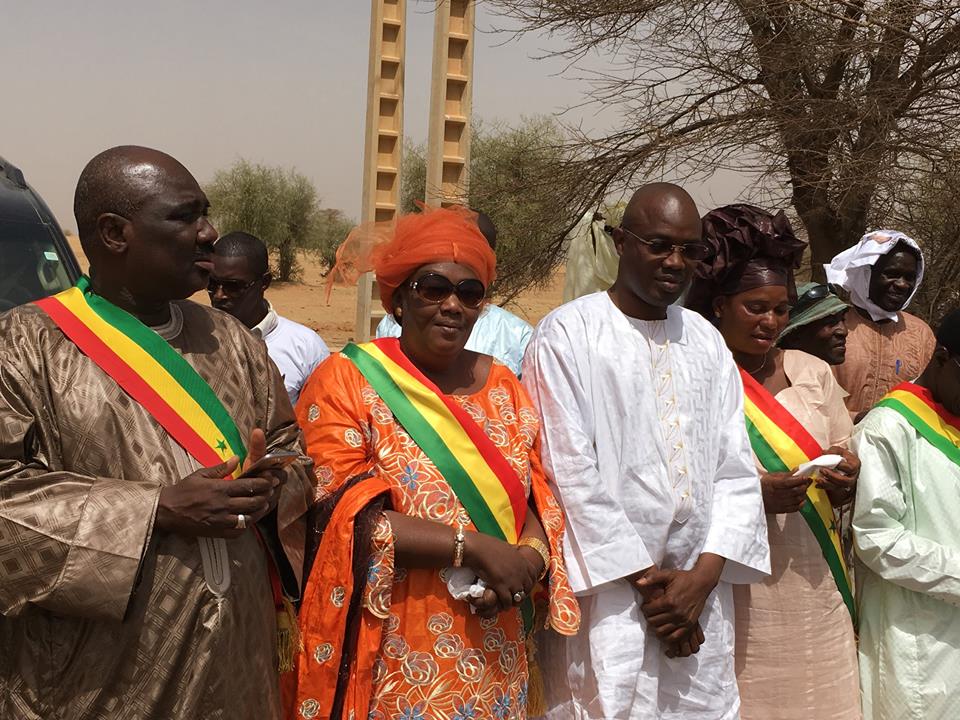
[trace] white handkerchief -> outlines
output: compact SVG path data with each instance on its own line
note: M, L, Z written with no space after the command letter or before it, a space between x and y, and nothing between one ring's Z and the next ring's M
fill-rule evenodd
M443 573L446 579L447 588L453 598L457 600L466 601L470 598L481 598L487 586L484 581L477 576L475 571L466 567L454 568L450 567L445 569ZM475 611L472 607L470 611Z
M792 477L812 477L820 468L834 469L843 459L842 455L828 454L820 456L800 465L794 473Z

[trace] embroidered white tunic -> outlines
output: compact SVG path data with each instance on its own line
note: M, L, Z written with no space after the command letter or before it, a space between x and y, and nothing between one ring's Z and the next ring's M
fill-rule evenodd
M701 316L680 307L669 307L666 321L643 321L627 317L614 306L607 293L596 293L568 303L545 317L536 330L524 360L523 380L543 418L542 457L568 518L564 551L571 582L580 599L583 621L580 634L569 639L547 633L541 655L551 720L737 718L739 705L734 669L732 584L756 582L769 573L769 548L759 483L745 429L742 385L735 364L720 335ZM623 578L650 566L689 569L705 551L728 559L720 583L708 600L700 621L706 640L697 656L671 660L641 614L639 593Z

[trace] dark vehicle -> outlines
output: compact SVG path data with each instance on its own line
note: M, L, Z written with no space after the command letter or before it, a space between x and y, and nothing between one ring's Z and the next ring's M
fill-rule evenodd
M50 210L40 197L27 183L21 170L0 156L0 312L68 288L75 283L80 274L79 266Z

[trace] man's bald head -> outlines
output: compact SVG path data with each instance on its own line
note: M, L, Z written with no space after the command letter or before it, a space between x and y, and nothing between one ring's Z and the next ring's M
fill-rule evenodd
M668 306L679 298L692 277L696 254L687 249L695 246L702 247L702 225L697 207L688 193L676 185L659 182L646 185L637 190L630 199L619 228L615 228L613 235L620 257L617 280L610 291L616 305L628 315L643 319L663 319Z
M633 194L625 210L622 223L641 236L653 225L664 222L684 228L700 225L700 216L694 200L683 188L671 183L658 182L644 185Z
M212 253L217 234L208 218L209 201L193 175L178 161L166 153L140 146L120 146L104 151L92 159L81 173L75 195L75 213L82 245L89 261L94 290L108 299L152 319L168 314L169 301L188 297L207 284L213 267Z
M96 234L98 218L107 213L113 213L128 219L134 217L148 198L160 190L168 181L172 175L179 178L192 176L184 166L168 154L150 148L129 145L111 148L100 153L90 160L80 174L75 193L74 210L79 236L85 252L92 261L91 253L97 254Z

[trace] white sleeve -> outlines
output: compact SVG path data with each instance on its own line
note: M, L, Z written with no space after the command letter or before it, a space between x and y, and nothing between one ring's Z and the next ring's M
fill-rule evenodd
M907 498L912 492L909 473L917 471L910 459L907 449L911 440L905 433L916 433L912 428L883 416L894 411L882 408L872 411L858 427L851 446L861 461L853 519L854 544L859 559L872 571L884 579L911 591L931 596L960 607L960 550L919 535L904 525L903 520L911 512Z
M522 379L542 419L542 438L541 451L545 470L564 509L566 526L564 542L568 573L574 592L584 594L603 584L629 576L654 564L639 534L616 497L610 493L600 472L594 441L594 416L591 396L584 390L583 378L589 374L589 367L579 367L578 358L586 364L588 360L582 350L589 342L587 338L571 338L558 321L536 329L524 357Z
M717 554L727 559L721 579L732 584L747 584L757 582L770 573L769 541L759 479L746 430L743 402L743 385L737 369L729 353L724 350L721 354L722 371L720 415L719 419L721 431L719 459L714 482L710 524L702 552Z
M382 319L378 325L375 336L378 339L386 337L400 337L401 333L401 327L396 321L392 314L387 313Z

